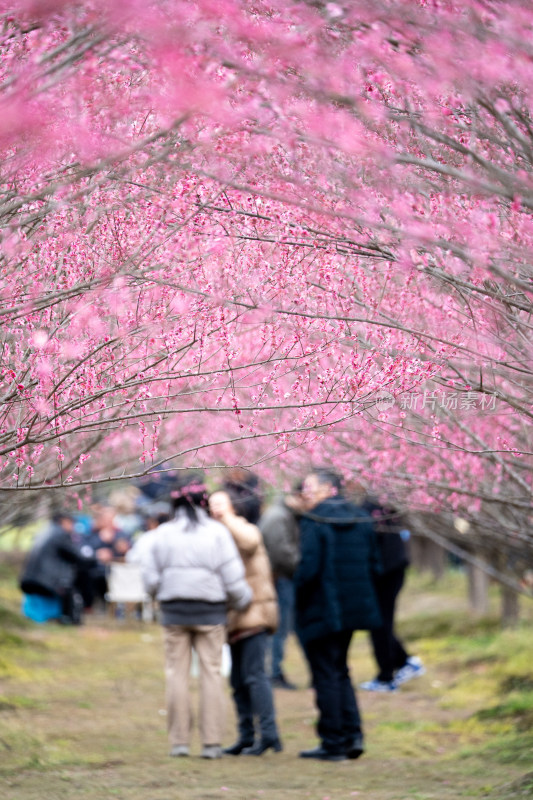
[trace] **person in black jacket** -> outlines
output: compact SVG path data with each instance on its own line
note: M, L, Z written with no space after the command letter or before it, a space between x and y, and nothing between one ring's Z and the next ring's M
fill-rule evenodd
M400 513L390 505L384 505L372 498L367 498L361 505L373 518L382 565L382 573L375 576L374 581L383 622L382 626L370 632L374 654L379 670L375 678L360 684L360 688L368 691L381 692L395 691L398 686L417 676L424 674L425 669L420 659L416 656L410 656L395 632L394 628L396 601L404 582L409 560L406 543L409 533Z
M81 573L96 565L96 558L84 555L72 538L74 530L74 518L67 513L59 512L52 517L50 527L37 538L25 564L19 583L21 589L26 595L60 599L62 614L62 621L80 624L83 606L83 602L77 588L77 582Z
M365 511L350 503L341 495L341 479L329 470L316 470L305 478L303 490L308 510L302 514L300 522L301 559L294 577L296 594L295 627L310 667L319 715L317 731L322 743L316 748L300 752L300 757L331 761L339 761L360 756L364 750L361 719L347 664L349 646L354 630L380 627L381 619L373 582L373 574L380 569L375 535L371 519Z

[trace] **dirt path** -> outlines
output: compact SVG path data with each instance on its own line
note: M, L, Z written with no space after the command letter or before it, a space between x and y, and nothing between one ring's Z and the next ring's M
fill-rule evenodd
M201 800L276 800L280 798L324 800L358 797L362 800L444 800L461 797L503 797L513 781L521 780L533 764L519 748L508 761L487 756L492 736L504 734L481 723L474 713L487 706L487 695L494 691L491 651L465 671L465 653L448 639L422 639L416 644L429 672L392 695L359 694L367 737L367 752L359 761L336 764L308 763L297 758L300 749L314 745L315 710L306 667L295 641L290 643L287 671L301 688L295 692L276 690L276 703L285 749L280 755L267 754L261 758L227 758L214 762L168 758L165 728L161 632L159 627L90 617L83 628L41 627L31 633L32 647L22 647L15 666L0 682L0 795L6 800L62 800L117 797L126 800ZM356 681L371 677L373 668L365 634L357 635L350 654ZM233 711L228 695L227 744L235 739ZM200 745L196 735L191 749L198 754ZM488 651L481 642L478 652Z

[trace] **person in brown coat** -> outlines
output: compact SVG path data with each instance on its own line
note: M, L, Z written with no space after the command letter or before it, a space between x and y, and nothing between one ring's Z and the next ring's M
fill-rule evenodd
M265 653L269 635L276 630L278 619L277 599L272 577L269 559L259 529L244 518L236 514L229 492L214 492L209 501L211 515L225 525L231 533L245 566L245 577L254 595L249 607L244 612L230 612L228 616L228 634L232 663L230 679L237 712L239 737L235 744L223 751L228 755L260 755L270 748L276 753L283 749L277 729L271 685L265 670ZM255 739L255 720L259 723L260 739Z

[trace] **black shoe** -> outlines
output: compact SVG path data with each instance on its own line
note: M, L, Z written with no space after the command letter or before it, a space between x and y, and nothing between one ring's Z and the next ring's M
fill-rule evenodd
M346 760L347 756L345 753L336 753L326 750L321 744L313 749L301 751L299 754L299 758L308 758L326 761L334 761L338 762Z
M356 735L353 739L347 746L346 750L346 754L349 759L356 759L360 757L364 752L364 743L362 735Z
M296 690L297 686L289 681L282 675L280 676L271 678L271 684L273 688L278 688L288 690Z
M272 740L262 740L250 747L248 747L242 750L242 755L257 756L262 755L266 750L271 749L275 752L280 752L283 750L283 746L279 738Z
M239 739L238 741L231 746L223 749L223 753L227 755L237 755L241 754L244 749L248 748L253 747L254 743L251 741L243 740Z

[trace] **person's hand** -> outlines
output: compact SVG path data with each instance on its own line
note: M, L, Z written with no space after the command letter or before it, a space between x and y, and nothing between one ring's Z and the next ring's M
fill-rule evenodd
M234 510L229 497L227 493L220 491L213 493L209 498L209 507L211 515L214 519L221 521L228 515L234 515Z
M113 559L113 553L111 549L107 548L98 548L95 553L97 559L102 563L106 564L110 563Z
M304 500L301 494L297 494L293 493L285 496L285 505L290 509L296 514L300 514L306 509Z

